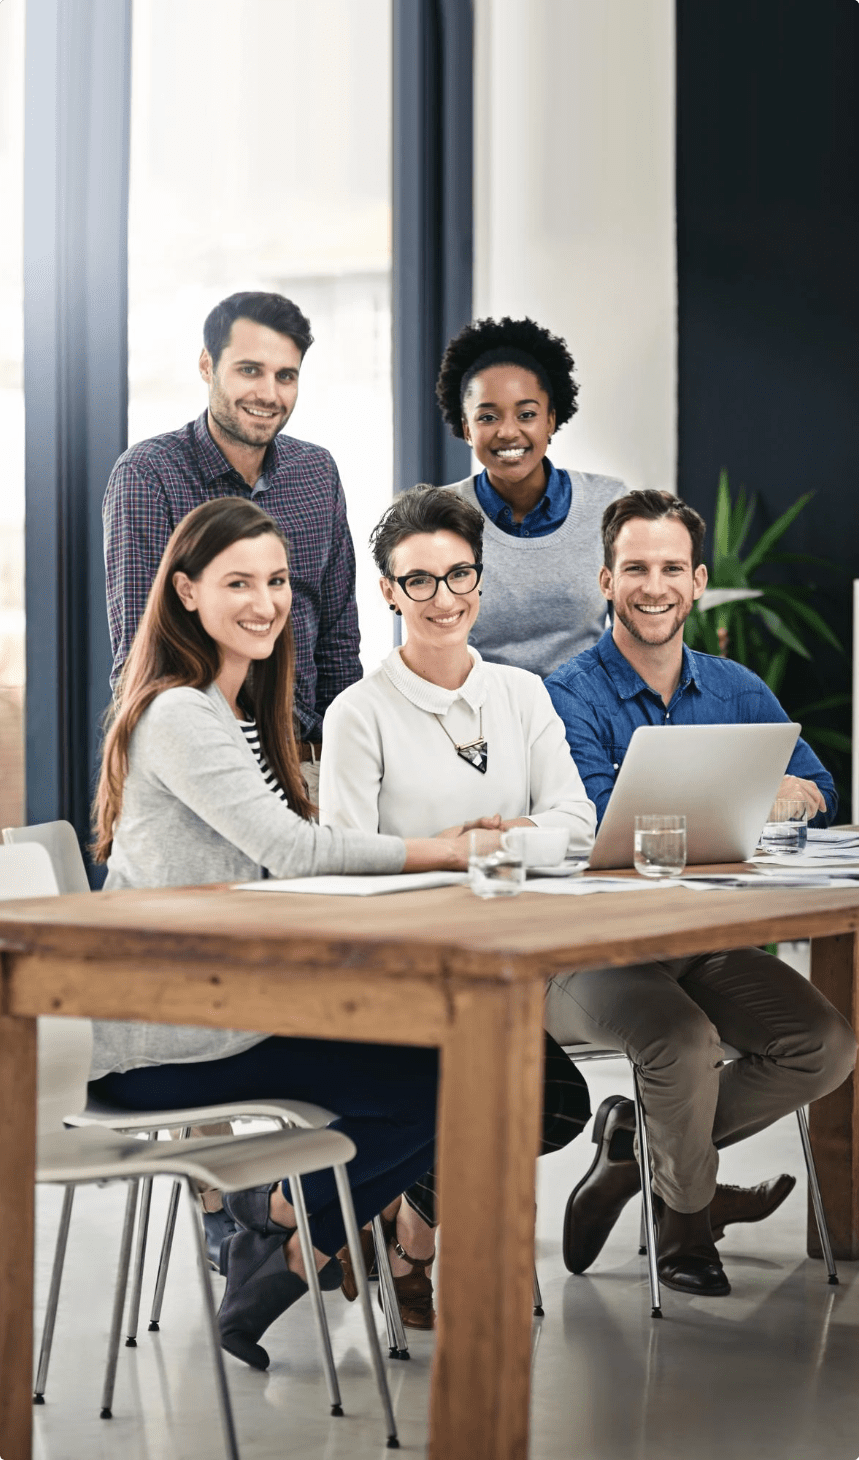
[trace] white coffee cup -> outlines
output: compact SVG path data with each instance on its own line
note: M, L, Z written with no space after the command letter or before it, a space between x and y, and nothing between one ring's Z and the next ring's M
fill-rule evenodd
M565 827L514 827L502 834L502 843L507 848L519 852L525 867L547 867L559 865L564 860L569 842L569 832Z

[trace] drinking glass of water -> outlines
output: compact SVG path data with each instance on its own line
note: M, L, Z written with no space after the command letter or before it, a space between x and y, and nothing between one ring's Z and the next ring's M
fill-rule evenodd
M684 815L637 815L635 819L634 838L634 865L637 872L644 876L654 878L680 876L686 865L686 819Z
M470 832L469 845L469 885L475 894L483 898L509 897L520 892L524 886L525 874L522 848L518 845L505 846L499 843L498 834L480 830Z
M761 849L771 853L792 853L804 851L807 843L807 806L804 801L781 798L775 801L761 835L760 843Z

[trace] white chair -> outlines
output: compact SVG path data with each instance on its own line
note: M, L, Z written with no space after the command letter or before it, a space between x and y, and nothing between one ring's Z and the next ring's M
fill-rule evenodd
M661 1296L657 1265L657 1239L651 1182L650 1151L636 1067L630 1063L633 1080L633 1091L642 1193L642 1217L639 1253L647 1256L651 1302L651 1317L662 1318ZM833 1255L808 1129L805 1108L799 1108L796 1112L814 1212L824 1258L827 1268L829 1285L838 1285L839 1281ZM590 1045L565 1046L565 1052L577 1063L593 1060L619 1059L626 1058L621 1051L600 1049ZM730 1062L743 1056L743 1052L721 1040L725 1060Z
M170 1145L141 1141L94 1122L71 1130L68 1125L86 1103L93 1035L90 1022L60 1018L39 1020L39 1085L37 1181L67 1186L121 1179L129 1183L111 1335L108 1369L112 1394L131 1248L131 1238L138 1181L165 1174L182 1179L186 1186L203 1289L204 1307L209 1328L226 1450L231 1460L239 1456L209 1276L205 1238L193 1181L197 1180L231 1192L289 1177L294 1195L301 1247L316 1311L324 1315L301 1190L301 1175L327 1169L333 1170L364 1317L373 1366L385 1417L388 1448L399 1446L372 1310L346 1167L355 1154L355 1146L344 1134L326 1129L290 1129L245 1136L188 1140ZM0 846L0 898L57 895L56 879L45 845Z
M281 1128L323 1129L337 1118L334 1112L306 1102L263 1098L255 1100L163 1111L132 1112L89 1098L82 1112L69 1123L79 1126L94 1125L156 1139L159 1132L179 1131L185 1139L193 1128L226 1121L269 1120ZM38 845L49 853L59 893L90 892L89 884L76 832L67 820L2 830L5 845L27 846ZM34 1404L44 1401L75 1189L69 1186L63 1202L34 1390ZM374 1243L390 1357L403 1360L410 1358L380 1219L373 1221ZM136 1347L151 1202L151 1179L144 1179L141 1185L132 1288L126 1323L126 1347ZM181 1183L176 1181L170 1196L148 1328L150 1332L160 1331L161 1314L174 1233ZM315 1320L333 1414L343 1414L322 1297L311 1289ZM111 1340L100 1409L103 1418L110 1418L118 1347L125 1296L124 1290L116 1294ZM121 1246L131 1243L137 1204L129 1198ZM300 1182L296 1210L297 1221L307 1228Z

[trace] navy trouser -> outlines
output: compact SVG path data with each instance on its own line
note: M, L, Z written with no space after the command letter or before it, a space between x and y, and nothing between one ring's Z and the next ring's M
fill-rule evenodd
M103 1077L91 1087L96 1095L133 1110L156 1110L264 1098L304 1100L328 1107L339 1114L333 1126L353 1139L358 1152L347 1168L360 1228L432 1166L434 1155L438 1069L438 1050L432 1049L273 1036L241 1053L217 1060L148 1066ZM302 1178L314 1247L332 1256L346 1241L333 1175L326 1171ZM288 1181L283 1183L284 1195L290 1200Z

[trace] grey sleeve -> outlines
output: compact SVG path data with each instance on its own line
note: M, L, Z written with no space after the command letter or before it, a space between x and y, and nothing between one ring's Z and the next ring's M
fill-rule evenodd
M405 845L400 838L345 831L304 821L267 787L249 750L237 743L214 704L200 691L178 688L159 695L136 727L132 741L132 763L150 782L178 799L210 828L276 877L353 873L393 873L401 870L406 858ZM174 853L178 862L182 856L181 846ZM165 867L172 853L165 848Z

